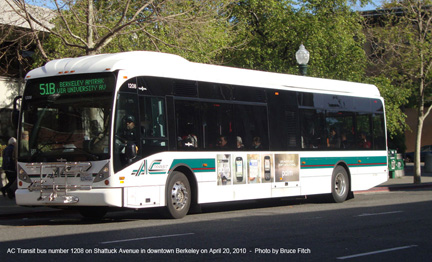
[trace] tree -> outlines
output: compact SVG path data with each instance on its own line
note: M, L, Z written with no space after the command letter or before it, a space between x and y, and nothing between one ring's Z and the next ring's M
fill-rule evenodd
M44 1L37 4L49 7L55 18L50 21L53 27L49 26L41 19L28 11L29 1L21 0L6 0L22 18L26 20L34 33L37 29L31 26L36 25L49 33L49 39L42 40L35 35L35 41L38 46L38 53L42 63L55 58L97 54L104 52L112 52L136 50L176 51L176 53L184 53L187 58L191 57L197 60L204 60L209 59L230 42L228 36L229 30L227 16L231 0L194 0L180 1L152 0L101 1L89 0L65 1L56 0Z
M406 89L401 89L400 87L393 85L391 79L390 79L382 75L381 76L367 77L365 82L372 84L378 87L381 95L385 101L386 121L387 127L387 131L390 139L397 138L402 135L407 127L405 122L406 118L406 114L402 112L401 108L408 103L408 99L411 94L410 90ZM404 147L404 145L397 145L400 147Z
M432 90L432 1L428 0L423 1L409 0L402 1L392 1L381 10L381 17L379 21L375 21L375 26L368 27L370 39L373 43L373 48L370 59L375 65L375 71L379 74L385 75L392 80L393 85L410 90L412 93L418 113L417 124L415 152L415 166L414 183L421 183L421 174L420 157L421 139L424 121L430 113L432 109L430 101Z
M366 58L363 48L364 38L360 21L361 17L350 8L353 1L342 0L328 1L324 0L304 1L276 0L263 1L257 0L240 0L233 12L233 20L247 28L237 35L246 39L251 39L247 46L241 50L235 50L226 55L232 65L261 70L298 74L295 53L302 42L311 53L308 75L335 79L360 81L363 77L366 63Z
M30 58L35 46L35 36L41 38L44 34L43 28L27 23L22 12L17 12L16 5L6 0L0 0L0 13L2 14L0 17L0 61L1 65L0 70L0 75L17 78L23 78L25 72L29 70L32 61ZM47 21L53 17L47 19L45 18L51 14L42 8L32 6L27 9L27 12L32 14L39 19ZM31 25L35 30L32 30Z

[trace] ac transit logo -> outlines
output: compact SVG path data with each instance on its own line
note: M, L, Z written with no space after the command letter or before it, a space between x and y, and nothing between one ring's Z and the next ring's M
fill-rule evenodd
M133 170L133 171L131 175L138 176L147 174L147 160L144 160L140 166L138 170Z
M131 174L131 175L136 176L138 176L150 174L165 174L168 168L168 165L163 165L161 164L162 160L156 160L152 161L148 168L147 161L148 160L144 160L141 164L139 168L137 170L133 170Z
M150 174L162 174L166 173L167 168L168 170L168 165L163 165L161 164L162 160L154 160L150 165L149 170Z

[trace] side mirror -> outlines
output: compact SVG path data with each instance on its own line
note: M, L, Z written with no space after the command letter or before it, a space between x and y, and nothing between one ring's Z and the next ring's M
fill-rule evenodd
M18 108L18 100L22 98L22 96L18 96L14 98L13 105L13 109L11 118L12 126L16 129L18 127L19 117L20 112Z

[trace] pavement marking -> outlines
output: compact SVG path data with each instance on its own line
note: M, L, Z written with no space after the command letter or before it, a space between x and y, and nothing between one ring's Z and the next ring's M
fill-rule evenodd
M339 257L336 259L342 260L354 258L365 256L378 254L381 253L389 252L406 249L417 247L417 245L409 245L411 246L406 246L398 247L387 249L375 251L364 253L356 254L348 256L340 257Z
M152 239L163 238L176 237L189 235L193 235L196 233L186 233L182 234L174 234L170 235L154 236L138 238L128 239L120 240L108 241L104 242L100 242L100 244L107 244L114 243L125 242L134 241L143 240Z
M358 215L357 217L372 216L385 215L392 214L401 213L405 211L392 211L390 212L374 213L366 213Z

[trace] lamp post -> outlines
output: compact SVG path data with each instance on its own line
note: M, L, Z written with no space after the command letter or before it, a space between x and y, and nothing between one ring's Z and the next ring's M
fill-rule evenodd
M302 44L301 44L298 51L296 53L296 58L297 62L299 65L299 71L301 75L305 76L307 73L307 63L309 62L309 58L310 56L308 51L306 50L304 45Z

